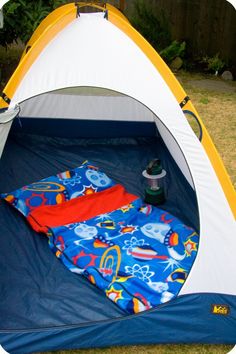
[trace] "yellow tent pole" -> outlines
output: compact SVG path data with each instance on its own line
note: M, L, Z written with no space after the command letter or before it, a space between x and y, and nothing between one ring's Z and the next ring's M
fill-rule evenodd
M44 30L39 37L37 34L37 37L32 45L31 49L23 56L18 66L11 77L3 91L7 98L11 99L24 76L45 47L55 36L58 33L65 27L74 19L76 18L76 6L65 6L65 10L58 15L60 16L52 16L51 22ZM0 97L0 108L8 107L8 103L4 101L4 99Z

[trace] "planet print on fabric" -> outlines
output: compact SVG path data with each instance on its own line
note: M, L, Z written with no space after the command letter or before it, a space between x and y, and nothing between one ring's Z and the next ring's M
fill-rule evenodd
M154 223L149 223L141 227L141 230L144 235L150 238L156 239L157 240L161 243L167 246L167 250L170 256L174 259L179 261L184 259L186 256L185 250L184 249L182 254L178 253L173 247L178 246L179 242L179 236L175 231L174 233L170 226L166 224Z
M85 174L86 174L87 179L96 186L99 187L107 187L112 184L112 180L104 173L99 171L97 171L93 169L88 169Z
M98 232L96 227L93 226L89 226L85 224L79 224L74 230L75 234L81 238L84 239L92 239L96 236Z
M116 280L117 274L120 268L121 258L121 254L120 249L118 245L114 245L116 246L111 247L106 250L102 256L99 267L102 271L103 275L106 270L106 276L110 277L110 281L114 282Z
M162 294L161 298L160 299L160 303L164 303L171 300L174 296L174 294L169 291L169 287L168 283L158 282L151 282L151 280L148 284L150 288L157 292L157 293Z
M169 225L157 223L149 223L141 227L141 230L145 236L156 239L157 240L163 244L166 244L166 237L169 232L171 229ZM169 246L173 246L175 244L169 244Z
M65 190L65 187L62 185L58 183L54 182L42 182L44 181L40 182L34 183L27 187L23 188L24 190L38 192L61 192Z
M150 287L158 293L163 293L163 292L168 290L169 288L168 283L160 282L151 282L151 280L148 284Z

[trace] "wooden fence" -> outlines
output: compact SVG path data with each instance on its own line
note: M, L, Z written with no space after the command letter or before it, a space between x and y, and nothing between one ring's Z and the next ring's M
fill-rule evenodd
M182 40L186 40L191 55L195 57L202 57L206 55L211 57L219 53L220 57L236 69L236 12L232 5L225 0L144 0L150 6L150 10L157 13L163 11L169 24L171 33L173 39ZM134 13L134 4L136 0L125 0L125 12L130 19ZM119 1L115 0L108 0L109 3L119 6Z

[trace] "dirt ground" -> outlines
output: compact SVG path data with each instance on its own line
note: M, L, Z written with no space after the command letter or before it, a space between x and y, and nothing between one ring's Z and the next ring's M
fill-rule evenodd
M217 77L213 76L208 78L204 78L204 76L196 75L192 74L193 78L189 77L185 74L181 74L177 75L178 79L184 84L185 81L187 81L187 84L198 89L212 92L223 93L236 93L236 81L225 81L219 77ZM182 76L185 79L181 79Z

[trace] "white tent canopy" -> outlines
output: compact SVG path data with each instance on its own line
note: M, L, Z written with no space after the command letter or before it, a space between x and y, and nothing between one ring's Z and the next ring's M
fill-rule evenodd
M119 100L123 100L131 115L142 106L148 107L148 111L141 107L141 115L134 119L155 120L158 130L172 155L188 181L196 191L199 209L201 240L198 255L191 272L180 294L203 293L214 292L236 295L236 284L229 275L232 269L236 269L236 258L228 256L228 251L236 248L236 240L235 236L236 227L233 215L207 154L190 127L178 103L163 78L140 48L123 32L104 18L104 14L98 13L93 14L81 14L80 18L74 20L50 42L40 54L23 78L12 99L10 107L20 104L22 110L20 114L26 117L49 115L53 119L54 109L57 116L64 118L68 116L73 118L77 108L74 100L76 95L72 89L68 92L58 90L66 88L84 87L105 89L99 93L91 89L82 95L83 99L89 100L92 91L96 101L105 100L113 105L117 99L118 106L122 106ZM1 127L0 133L4 142L11 126L7 125ZM100 111L101 116L107 109L106 105L100 104ZM117 109L112 108L110 119L114 118ZM69 108L62 105L63 99L67 101ZM220 268L221 282L216 276ZM113 94L106 94L104 90L111 90ZM50 106L45 109L45 104L51 102ZM83 118L92 118L92 114ZM123 94L114 94L115 91Z
M230 4L231 2L231 4L235 9L236 11L236 0L227 0Z
M3 8L2 10L3 6L10 0L0 0L0 29L3 28L4 24L3 13Z
M0 0L0 9L2 9L4 5L8 2L10 1L8 0Z

